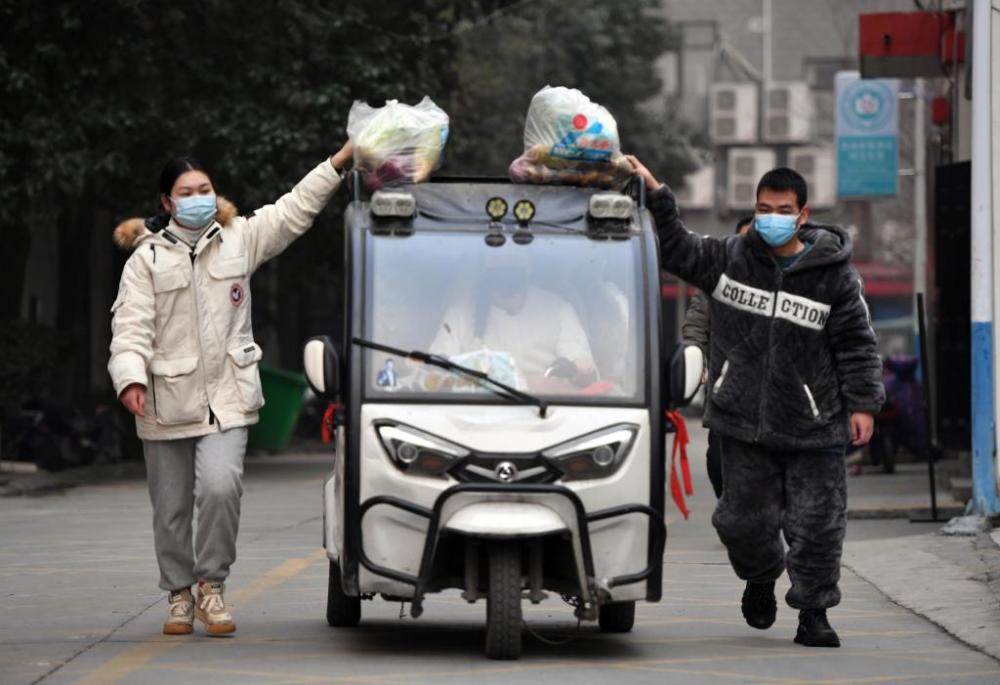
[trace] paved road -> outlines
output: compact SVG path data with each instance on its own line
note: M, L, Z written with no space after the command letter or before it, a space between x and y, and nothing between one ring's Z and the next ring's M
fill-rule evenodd
M255 460L249 464L239 554L229 588L240 631L232 638L161 636L164 601L157 589L150 530L150 509L142 482L129 482L77 489L46 497L0 499L0 683L171 684L190 682L229 684L386 683L397 685L559 681L583 683L751 683L790 685L794 683L1000 683L1000 664L963 645L923 619L887 601L878 590L845 569L843 605L830 614L845 644L841 650L806 649L793 644L796 613L783 605L776 626L764 633L746 627L738 610L742 586L732 574L708 521L713 502L700 460L705 435L693 432L697 492L690 521L671 520L663 603L639 606L636 630L629 635L605 636L588 625L577 631L569 608L555 599L525 610L529 626L546 641L526 635L524 657L518 662L489 662L482 657L484 605L468 606L454 594L430 598L422 619L399 618L399 604L365 603L362 626L351 630L329 628L324 621L326 566L321 550L320 486L326 466L322 455ZM848 537L876 539L929 531L903 522L851 521Z

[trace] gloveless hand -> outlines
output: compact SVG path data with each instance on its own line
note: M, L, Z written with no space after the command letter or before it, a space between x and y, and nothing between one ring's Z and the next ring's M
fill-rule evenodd
M625 159L629 162L632 167L635 174L640 176L644 179L649 190L654 191L659 189L662 185L644 165L640 162L636 156L632 155L625 155Z
M134 383L126 387L119 396L120 401L131 413L137 416L145 417L144 411L146 395L146 389L142 384Z
M349 139L338 152L331 156L330 160L335 169L339 171L344 171L352 160L353 156L353 147L352 143Z
M850 415L850 424L852 444L856 446L861 446L866 444L870 441L873 434L874 424L874 418L871 413L855 412Z

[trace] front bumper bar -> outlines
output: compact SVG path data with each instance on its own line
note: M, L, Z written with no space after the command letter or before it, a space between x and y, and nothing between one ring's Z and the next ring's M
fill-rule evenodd
M612 577L606 584L610 588L645 581L657 570L665 547L667 532L662 516L653 508L643 504L626 504L587 513L575 492L562 486L545 484L520 484L460 483L442 492L431 509L391 496L378 496L368 499L361 505L359 515L359 529L363 530L363 518L370 509L381 505L392 506L429 520L418 576L386 567L372 561L365 552L363 533L358 538L358 555L360 563L370 572L413 586L415 590L410 614L415 618L421 616L423 595L428 586L441 533L440 519L443 507L451 497L461 494L509 494L552 495L565 498L572 506L575 513L586 583L580 589L583 600L593 603L595 599L595 575L589 529L589 523L632 514L644 514L650 519L650 533L653 537L652 552L648 566L639 572Z

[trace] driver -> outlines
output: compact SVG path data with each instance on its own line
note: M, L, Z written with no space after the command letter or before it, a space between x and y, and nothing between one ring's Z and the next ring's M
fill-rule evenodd
M430 352L450 357L483 348L510 354L516 362L518 370L525 376L545 376L561 378L581 388L597 380L597 373L588 339L573 307L561 297L532 283L531 261L514 246L509 246L483 263L478 288L447 310L430 347Z

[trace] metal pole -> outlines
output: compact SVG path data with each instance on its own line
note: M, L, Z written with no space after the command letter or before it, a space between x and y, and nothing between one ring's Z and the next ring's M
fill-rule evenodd
M994 239L995 244L1000 243L1000 206L998 206L998 195L997 182L1000 178L1000 0L992 0L992 8L989 27L989 58L990 72L988 77L991 95L990 112L991 126L990 130L992 154L989 186L992 194L990 206ZM1000 424L997 420L1000 416L1000 391L994 383L994 454L993 473L995 481L993 512L1000 508L1000 456L996 448L999 443L996 432L1000 430ZM1000 345L994 343L994 369L999 368L1000 357L997 352ZM994 279L1000 274L1000 267L997 263L998 251L994 249ZM997 320L998 303L994 302L994 321Z
M773 78L772 67L773 40L772 25L772 0L762 0L761 11L761 34L762 40L761 71L762 77L760 87L760 95L758 105L759 139L764 141L767 131L767 100L771 83Z
M913 292L921 294L927 292L927 209L926 192L927 188L926 159L926 109L924 80L918 77L913 85L914 105L913 207L914 217L915 245L913 269Z
M926 429L926 441L925 445L930 486L931 508L931 514L930 521L938 521L935 466L936 451L932 439L932 434L930 404L931 391L927 352L927 334L925 301L923 292L918 292L916 296L920 365L923 378L923 417Z
M971 276L971 378L973 489L971 510L980 515L991 515L1000 512L995 474L996 423L994 377L994 251L992 231L991 105L990 38L991 0L974 0L972 51L973 80L972 111Z
M761 69L763 86L766 89L773 79L772 66L772 54L773 50L772 31L772 0L762 0L762 64Z

